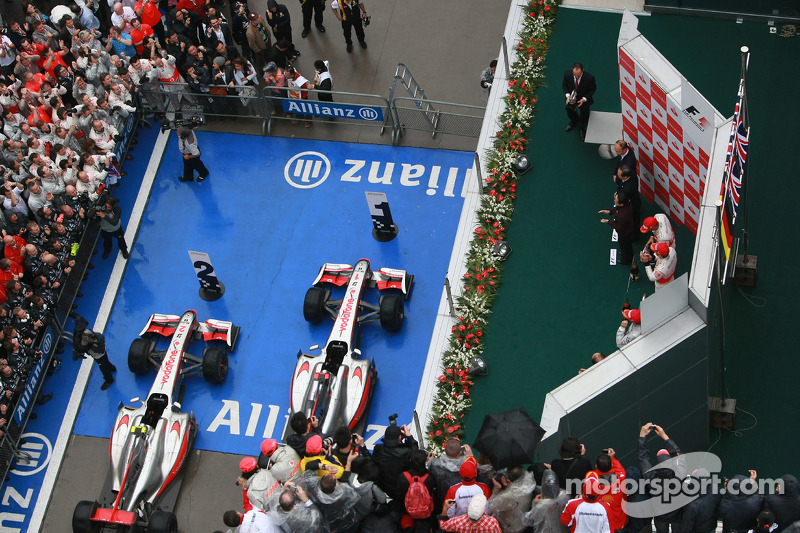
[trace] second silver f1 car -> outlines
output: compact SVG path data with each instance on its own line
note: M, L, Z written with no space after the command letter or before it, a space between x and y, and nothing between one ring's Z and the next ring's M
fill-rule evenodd
M198 323L195 311L188 310L182 316L152 314L140 337L132 342L129 353L129 368L136 374L144 374L152 363L159 369L145 401L135 398L131 402L140 406L126 406L120 402L110 441L110 466L101 498L97 501L80 501L74 510L72 528L75 533L99 532L111 529L130 532L177 533L177 521L173 511L185 467L198 431L193 412L180 412L183 393L182 377L202 371L208 381L218 383L225 379L228 367L227 351L234 350L240 329L230 322L213 320ZM185 352L188 346L195 339L223 345L206 347L202 359ZM157 339L169 336L169 344L165 350L156 349Z
M291 411L318 417L323 434L331 434L342 424L354 429L362 419L368 407L377 377L374 360L362 360L357 326L377 320L386 331L395 332L401 329L405 317L404 301L409 298L414 278L404 270L385 268L372 272L368 259L362 259L354 265L327 263L322 266L312 287L306 293L303 310L304 318L311 323L319 323L327 316L334 318L334 324L329 337L319 356L299 352L291 386ZM383 293L377 305L363 300L364 290L374 285ZM344 297L337 299L331 299L333 288L346 285ZM312 350L321 349L315 345Z

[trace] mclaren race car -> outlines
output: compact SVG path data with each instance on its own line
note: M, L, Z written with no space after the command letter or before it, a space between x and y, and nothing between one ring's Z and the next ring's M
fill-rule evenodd
M354 429L363 418L369 404L377 377L374 360L360 360L358 326L377 319L385 330L395 332L401 329L404 318L404 302L410 295L413 279L405 270L385 268L372 272L368 259L362 259L354 265L327 263L322 266L313 285L306 293L303 309L304 318L310 323L320 323L327 315L334 319L332 331L319 356L299 352L291 386L291 411L317 417L323 434L332 434L338 426L345 425ZM364 290L375 285L382 293L378 306L362 300ZM344 297L337 299L331 298L334 288L346 285ZM310 350L318 350L320 346L313 346Z
M145 374L151 364L159 368L155 380L145 400L134 398L131 402L140 406L126 406L120 402L110 441L110 466L100 501L79 501L74 511L72 525L74 533L112 530L143 533L177 533L177 521L173 511L186 465L198 430L193 413L180 412L184 388L182 381L185 375L202 372L207 381L217 384L226 378L228 367L227 351L234 350L240 330L230 322L213 320L198 323L195 311L189 310L181 316L153 314L139 337L132 342L129 352L129 369L137 374ZM186 352L190 342L200 339L213 344L204 349L202 359ZM171 338L165 350L157 350L157 343L159 338Z

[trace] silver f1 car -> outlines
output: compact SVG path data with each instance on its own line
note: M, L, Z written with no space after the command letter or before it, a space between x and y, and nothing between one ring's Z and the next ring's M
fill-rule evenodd
M182 316L153 314L138 339L132 342L129 352L129 368L136 374L144 374L151 363L159 369L145 402L136 397L130 402L142 404L137 407L120 404L110 441L110 467L100 501L79 501L74 511L72 524L74 533L97 532L113 529L131 532L177 533L177 521L173 512L185 467L198 430L193 412L181 413L181 403L184 391L183 376L201 371L209 382L218 383L226 378L228 366L227 352L235 348L240 328L230 322L213 320L198 323L195 311L188 310ZM188 345L197 339L225 345L205 347L202 359L185 352ZM156 350L158 337L171 337L166 351Z
M345 425L354 429L365 415L377 378L374 360L360 360L357 327L368 322L378 320L383 328L391 332L400 331L404 320L404 300L409 298L414 278L404 270L383 268L373 273L368 259L362 259L354 265L327 263L322 266L312 287L306 293L303 310L304 318L310 323L320 323L327 315L335 319L331 333L319 356L299 352L291 386L291 411L318 417L323 434L332 434L338 426ZM363 291L372 286L390 293L382 295L378 306L362 300ZM347 284L343 298L331 299L333 287L340 287ZM321 349L313 345L312 350Z

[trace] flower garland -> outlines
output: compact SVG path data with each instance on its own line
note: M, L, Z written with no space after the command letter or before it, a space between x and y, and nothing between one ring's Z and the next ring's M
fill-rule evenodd
M477 224L466 258L467 272L462 279L463 291L454 304L459 321L453 326L448 347L442 355L443 374L439 376L428 427L428 439L430 449L440 448L451 435L463 438L465 431L463 419L471 408L470 389L474 384L469 373L472 359L483 352L484 333L488 323L488 316L500 285L502 262L493 252L494 247L505 238L507 227L511 220L519 175L512 166L518 155L525 153L528 141L526 133L532 125L536 101L535 91L544 83L545 57L550 36L561 0L533 0L523 6L525 14L516 49L517 57L510 69L508 94L504 97L505 110L499 117L502 128L498 131L487 160L489 176L485 178L484 195L476 212Z

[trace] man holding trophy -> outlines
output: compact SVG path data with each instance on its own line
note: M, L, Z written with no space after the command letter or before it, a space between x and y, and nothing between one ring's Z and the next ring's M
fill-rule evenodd
M581 63L575 62L571 70L565 71L562 86L566 99L565 109L570 121L564 130L568 132L578 126L582 141L584 140L590 112L590 107L593 103L593 95L596 90L596 84L594 76L585 71Z

